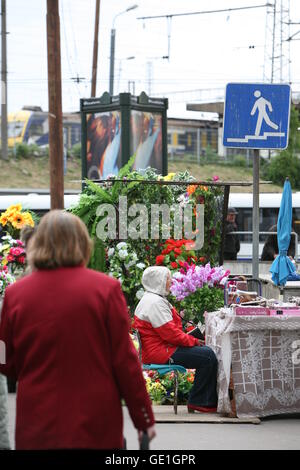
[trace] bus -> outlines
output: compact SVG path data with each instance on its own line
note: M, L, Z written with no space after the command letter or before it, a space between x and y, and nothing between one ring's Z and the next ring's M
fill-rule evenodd
M20 203L24 210L30 210L36 213L40 217L47 213L50 209L50 194L45 192L41 194L33 192L26 194L0 194L0 213L5 211L9 206ZM64 194L64 208L66 209L70 208L75 205L79 202L80 192L75 192L74 189L74 194Z
M276 225L282 196L282 193L261 193L259 201L260 208L259 211L259 232L268 232L272 226ZM234 207L238 213L236 217L237 229L238 232L252 232L252 214L253 198L252 193L231 193L229 197L229 207ZM237 256L239 260L247 260L252 259L252 235L248 234L239 234L241 248ZM297 233L300 243L300 192L296 192L292 194L293 219L295 231ZM260 235L259 254L261 255L267 235ZM300 246L298 243L298 255L300 252Z

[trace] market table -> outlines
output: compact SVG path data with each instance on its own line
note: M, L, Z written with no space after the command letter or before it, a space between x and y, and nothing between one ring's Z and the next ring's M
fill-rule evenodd
M300 413L300 317L295 317L282 315L273 317L267 316L235 316L228 307L215 312L207 313L205 319L205 328L206 344L214 350L217 356L219 364L218 375L218 413L231 413L231 406L228 391L230 381L231 369L233 382L237 417L242 418L257 416L262 417L281 414Z
M270 274L260 274L260 279L262 283L262 296L269 299L272 298L278 299L282 293L282 298L284 302L288 301L290 297L300 297L300 281L287 281L285 286L279 286L275 285Z

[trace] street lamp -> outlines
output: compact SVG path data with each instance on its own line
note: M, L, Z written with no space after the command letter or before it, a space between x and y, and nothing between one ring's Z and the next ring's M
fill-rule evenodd
M110 58L110 69L109 88L109 92L111 96L113 95L114 81L114 72L115 52L115 36L116 38L115 22L116 18L121 15L137 8L139 6L136 4L129 7L125 10L119 13L114 17L111 31Z

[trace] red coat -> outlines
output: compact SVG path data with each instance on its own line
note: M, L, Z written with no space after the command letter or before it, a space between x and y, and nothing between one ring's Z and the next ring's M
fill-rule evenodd
M41 270L25 277L7 289L4 300L0 328L0 339L6 343L6 365L0 365L0 372L18 378L16 432L16 449L98 448L121 448L123 441L123 424L121 398L125 400L136 429L145 429L154 424L154 418L137 354L129 335L129 319L125 301L118 282L103 274L80 267L51 270Z
M194 337L187 334L182 331L182 327L181 318L174 307L170 312L171 319L164 317L166 316L162 313L159 319L157 313L153 307L152 316L147 317L143 315L143 312L139 312L135 315L133 325L140 333L142 345L142 363L147 364L153 363L160 364L165 364L169 359L178 347L191 347L199 345L199 340ZM156 313L156 319L153 318Z

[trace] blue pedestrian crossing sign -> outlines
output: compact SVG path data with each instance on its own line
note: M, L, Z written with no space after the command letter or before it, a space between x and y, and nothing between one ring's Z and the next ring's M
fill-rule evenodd
M261 84L229 83L226 87L223 134L223 146L228 147L263 149L285 149L288 145L289 119L290 114L291 92L290 84Z

